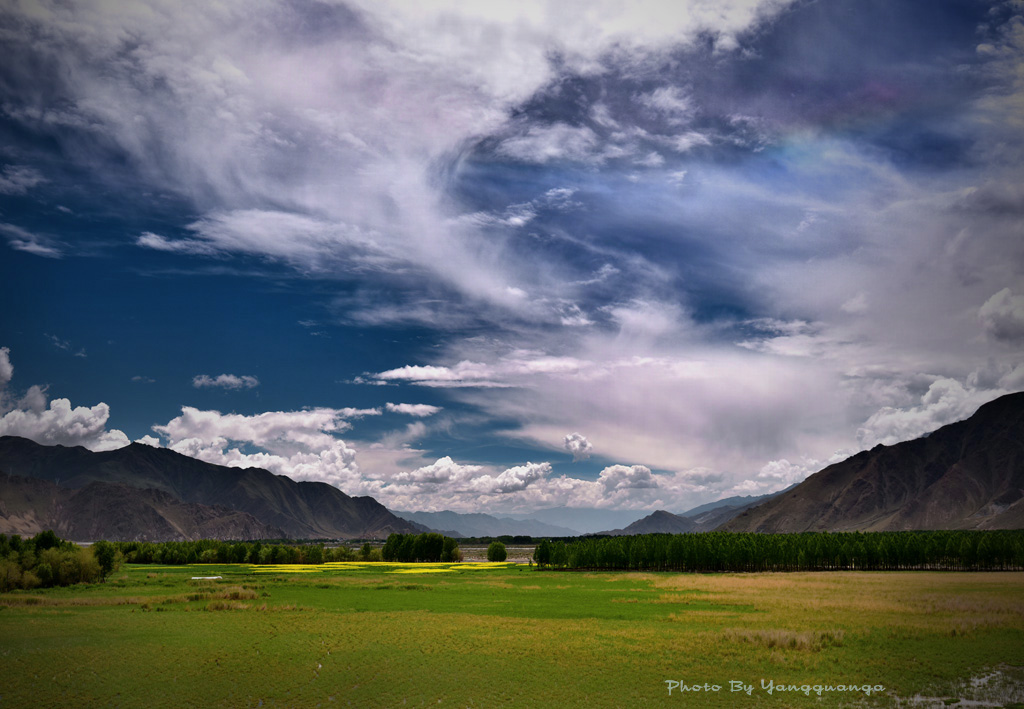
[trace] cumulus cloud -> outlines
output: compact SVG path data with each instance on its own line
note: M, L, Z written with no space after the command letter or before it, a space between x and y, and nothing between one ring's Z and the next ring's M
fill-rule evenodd
M110 413L108 405L102 402L91 407L73 407L68 399L58 398L49 402L49 408L41 411L15 409L5 414L0 420L0 435L21 436L46 445L84 446L94 451L112 450L127 445L130 441L124 433L118 430L106 430L106 424Z
M38 385L31 386L24 395L14 402L8 388L14 373L9 348L4 347L0 349L0 416L0 435L20 436L45 445L83 446L95 451L113 450L128 444L129 440L122 431L115 429L107 430L106 426L110 413L109 406L102 402L90 407L73 407L68 399L60 398L47 402L46 388Z
M236 467L258 467L299 480L313 480L331 483L348 492L361 490L361 479L355 450L335 435L352 427L346 419L361 410L320 408L297 411L274 411L254 415L224 414L217 411L183 407L181 415L162 425L153 426L153 430L168 441L168 449L215 464ZM261 449L251 453L245 451L252 448Z
M427 417L435 414L442 410L442 407L425 404L413 404L401 403L397 404L388 402L385 409L389 412L404 414L416 417Z
M243 389L251 389L259 386L259 381L256 377L248 375L243 375L239 376L231 374L223 374L213 377L204 374L193 377L192 384L195 388L220 388L232 390Z
M818 460L811 458L802 458L794 462L784 458L768 462L753 476L731 487L726 493L733 495L762 495L780 491L800 482L828 466L846 459L853 453L848 450L840 450L824 460Z
M877 444L890 445L925 435L944 425L968 418L982 405L1008 392L1001 389L972 389L951 378L936 378L922 397L918 405L906 408L884 407L872 415L857 431L857 440L863 448L870 448Z
M572 454L574 462L589 459L592 451L593 447L587 438L578 432L574 432L564 436L563 443L564 448Z
M627 466L623 465L614 465L603 469L599 476L598 481L609 493L631 489L654 488L658 487L650 469L642 465Z
M1024 295L1015 295L1010 288L1004 288L990 297L981 307L978 312L980 318L987 333L993 338L999 341L1017 344L1024 343Z

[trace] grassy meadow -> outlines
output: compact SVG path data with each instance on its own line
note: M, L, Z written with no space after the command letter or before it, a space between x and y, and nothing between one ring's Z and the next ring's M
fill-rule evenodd
M318 566L193 565L181 567L127 566L102 584L0 594L0 706L455 706L459 707L816 706L944 706L962 698L1004 707L1024 700L1024 573L864 572L762 574L588 573L541 571L514 564L426 564L335 563ZM884 686L881 692L813 690L814 685ZM773 685L809 685L809 693L764 688ZM733 692L730 680L752 688ZM192 576L223 576L218 580L193 580Z

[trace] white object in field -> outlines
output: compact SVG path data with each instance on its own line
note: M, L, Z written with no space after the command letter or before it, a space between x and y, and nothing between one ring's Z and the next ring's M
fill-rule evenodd
M196 576L191 578L193 580L218 580L223 578L220 576Z

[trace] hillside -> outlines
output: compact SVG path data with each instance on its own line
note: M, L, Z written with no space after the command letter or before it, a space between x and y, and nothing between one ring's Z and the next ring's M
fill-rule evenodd
M0 532L27 536L51 529L64 538L82 541L102 539L114 541L178 541L202 539L275 539L284 537L282 530L264 525L247 513L220 507L181 502L164 492L96 481L80 489L60 487L49 481L0 473Z
M417 530L410 523L397 517L371 497L350 497L332 485L316 482L297 482L258 468L234 468L209 464L166 449L138 444L107 452L92 452L82 447L42 446L22 437L0 437L0 468L9 474L46 480L65 488L80 489L95 483L161 492L174 500L248 514L267 527L279 529L288 538L382 538L393 532L410 533Z
M919 529L1001 529L1024 528L1024 393L1009 394L986 404L967 420L947 425L925 437L889 446L877 446L818 472L784 494L748 510L721 526L721 530L767 532L840 531L889 531Z

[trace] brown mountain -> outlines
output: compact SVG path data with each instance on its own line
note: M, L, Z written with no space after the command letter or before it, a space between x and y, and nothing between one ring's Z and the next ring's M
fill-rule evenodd
M945 426L924 437L890 446L881 445L823 469L784 494L740 514L719 528L731 531L775 532L937 529L991 529L1024 528L1024 393L1009 394L986 404L967 420Z
M410 523L395 516L371 497L350 497L334 486L317 482L297 482L258 468L240 469L209 464L165 449L138 444L107 452L92 452L82 447L42 446L22 437L0 437L0 469L14 475L48 480L64 488L79 489L95 482L161 492L178 501L246 513L263 525L281 530L287 538L380 538L394 532L410 533L416 531Z
M31 536L51 528L61 537L81 541L104 539L112 541L179 541L201 539L277 539L285 536L282 530L264 525L247 513L220 507L181 502L165 492L94 481L81 489L60 487L50 481L0 473L0 532Z

